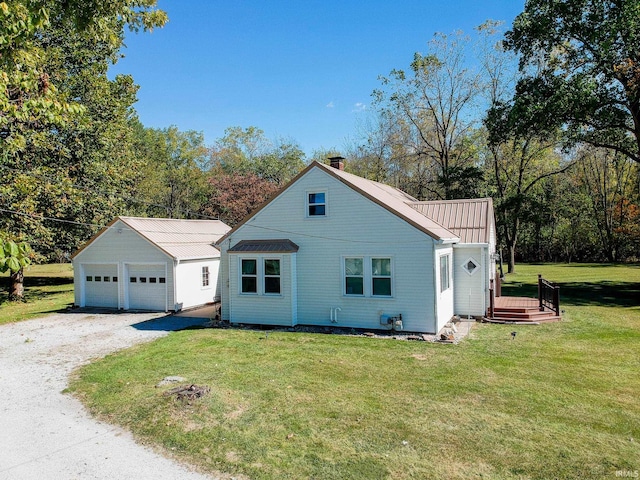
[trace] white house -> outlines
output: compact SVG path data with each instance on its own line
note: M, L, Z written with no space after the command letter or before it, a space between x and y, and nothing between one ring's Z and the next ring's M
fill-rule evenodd
M495 276L496 230L492 198L481 198L441 201L415 202L411 206L426 216L445 226L460 238L460 242L453 246L454 307L455 314L464 317L477 317L486 315L489 304L489 292L490 282Z
M213 220L190 220L124 217L117 217L73 255L75 305L82 307L88 306L159 311L179 310L213 302L220 299L218 279L221 252L213 245L231 228L221 221Z
M484 279L484 268L490 271L489 258L482 257L494 249L479 242L461 254L456 251L462 239L452 223L451 229L421 212L428 206L398 189L344 172L340 161L334 161L332 167L313 162L273 197L220 239L222 318L233 323L293 326L298 324L376 329L402 329L406 331L436 333L452 318L458 307L463 314L470 302L457 304L456 278L462 277L466 283L478 282L472 294L474 313L483 314L484 297L488 295L488 283Z

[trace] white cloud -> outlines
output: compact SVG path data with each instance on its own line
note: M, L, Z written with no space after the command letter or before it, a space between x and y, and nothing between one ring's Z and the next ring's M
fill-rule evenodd
M366 110L367 106L366 104L359 102L354 105L353 113L354 112L361 112L365 110Z
M326 108L334 108L335 106L333 101L330 101L326 106Z

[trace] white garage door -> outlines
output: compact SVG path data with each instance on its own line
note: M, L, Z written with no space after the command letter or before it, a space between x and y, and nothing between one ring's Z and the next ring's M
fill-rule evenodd
M167 302L166 297L167 293L166 288L166 269L165 265L128 265L128 281L129 309L160 311L165 311Z
M118 284L119 280L117 270L117 265L87 265L83 265L85 293L85 306L99 307L118 308Z

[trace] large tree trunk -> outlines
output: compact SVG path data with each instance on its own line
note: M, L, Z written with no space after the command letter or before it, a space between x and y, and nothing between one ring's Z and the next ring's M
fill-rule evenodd
M507 245L508 251L508 273L513 274L511 273L515 273L515 245L516 244L512 243Z
M10 274L9 293L9 300L14 301L22 301L24 298L24 273L22 268L18 271Z

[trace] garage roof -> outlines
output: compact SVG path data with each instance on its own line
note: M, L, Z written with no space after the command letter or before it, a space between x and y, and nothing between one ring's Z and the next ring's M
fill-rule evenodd
M120 216L112 221L72 256L75 257L108 229L121 227L115 224L120 221L171 257L177 260L220 257L220 251L213 245L231 228L223 222L218 220L194 220L155 218L129 217Z

